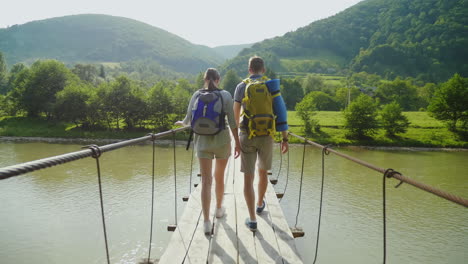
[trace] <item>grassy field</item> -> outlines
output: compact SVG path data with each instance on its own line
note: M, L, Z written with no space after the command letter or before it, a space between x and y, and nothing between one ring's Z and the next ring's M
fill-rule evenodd
M314 117L319 123L321 127L321 131L308 138L320 144L347 145L387 146L410 147L447 147L468 148L468 138L466 134L462 135L448 131L445 124L431 117L425 112L403 112L411 123L407 132L403 134L399 134L394 138L390 138L386 136L384 130L380 129L377 134L368 140L355 140L346 138L346 131L343 127L345 121L341 112L327 111L322 111L317 113ZM288 121L291 126L290 131L303 136L302 122L296 115L294 111L288 111ZM293 140L291 142L299 142Z
M0 119L0 136L34 137L74 138L105 139L124 139L135 138L143 136L154 131L148 130L125 131L121 130L108 130L88 131L80 128L73 124L60 122L58 123L52 122L48 122L44 119L33 119L25 117L4 117ZM177 133L177 139L186 139L187 137L186 133Z
M381 128L371 139L365 140L348 139L346 136L346 131L343 127L345 121L341 112L327 111L320 111L313 117L318 120L321 127L321 131L308 138L320 144L345 145L389 146L404 147L445 147L468 148L468 136L454 133L447 130L443 123L431 117L425 112L404 112L411 124L407 132L394 138L387 138ZM0 136L39 137L80 138L92 138L123 139L141 137L152 131L147 130L129 131L106 130L94 131L86 131L79 128L72 124L47 122L45 119L32 119L24 117L4 117L0 119ZM290 131L300 135L304 135L302 126L302 122L296 115L294 111L288 111L288 122L291 126ZM182 133L177 135L178 139L186 139L188 134ZM297 143L300 142L292 137L290 142Z

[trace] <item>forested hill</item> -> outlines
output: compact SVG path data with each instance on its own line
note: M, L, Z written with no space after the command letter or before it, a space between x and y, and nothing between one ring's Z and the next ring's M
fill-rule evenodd
M196 73L223 62L223 58L209 47L193 44L188 41L168 32L141 22L126 18L104 15L96 15L89 14L60 17L31 22L21 25L15 25L8 28L0 29L0 51L5 55L8 65L12 65L18 62L33 62L38 59L51 58L71 63L76 62L119 62L146 59L153 59L163 66L168 67L178 72L187 72Z
M242 50L246 48L250 48L253 44L240 44L238 45L229 45L219 46L212 48L215 50L222 56L227 59L230 59L238 55Z
M468 77L468 0L365 0L331 17L310 24L293 32L255 44L252 48L244 50L238 57L229 61L224 68L238 68L250 54L260 54L270 59L270 66L277 71L300 71L319 72L339 70L347 68L357 72L363 71L380 74L385 77L406 76L418 77L428 80L445 80L456 72Z

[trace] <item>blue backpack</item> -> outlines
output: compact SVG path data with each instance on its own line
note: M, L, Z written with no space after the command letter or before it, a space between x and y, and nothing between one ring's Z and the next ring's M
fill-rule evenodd
M221 95L220 90L211 90L201 89L193 104L192 113L191 127L193 132L199 135L215 135L217 134L226 127L225 120L225 113L223 107L223 99Z

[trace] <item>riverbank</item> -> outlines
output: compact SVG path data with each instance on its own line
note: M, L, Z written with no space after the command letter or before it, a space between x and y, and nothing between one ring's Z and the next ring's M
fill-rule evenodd
M343 125L344 121L340 112L318 112L314 118L318 119L321 126L319 131L307 137L311 140L320 144L342 147L347 146L364 146L370 148L400 148L447 149L468 149L468 133L456 133L448 131L444 124L432 118L423 112L405 112L411 124L407 132L391 138L386 136L383 130L379 130L372 138L364 139L348 139ZM44 119L34 119L23 117L2 117L0 121L0 137L39 138L43 141L50 139L55 142L76 142L80 144L88 144L88 142L101 142L105 144L127 139L140 137L155 131L141 129L132 131L120 130L101 130L91 131L82 129L73 124L65 123L55 123L49 122ZM295 115L295 112L288 112L288 118L291 125L290 131L304 137L300 121ZM188 132L176 134L176 140L186 141L188 137ZM290 143L301 143L299 139L290 136Z
M74 144L89 145L89 144L106 145L126 140L128 139L101 139L79 138L67 138L45 137L22 137L0 136L0 142L14 142L18 143L39 142L51 143L70 144ZM461 148L421 147L407 147L385 146L360 146L358 145L354 146L350 145L344 146L331 146L356 150L362 149L377 150L413 151L451 151L455 152L460 151L468 151L468 148ZM172 139L158 139L156 142L157 145L167 145L172 144ZM175 145L185 145L187 142L184 140L177 140ZM140 143L141 144L151 144L151 141ZM291 143L291 145L297 145L303 143Z

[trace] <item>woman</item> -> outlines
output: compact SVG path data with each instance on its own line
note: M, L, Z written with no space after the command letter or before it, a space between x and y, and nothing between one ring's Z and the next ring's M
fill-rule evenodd
M204 231L206 235L211 235L212 231L212 225L209 217L211 197L212 175L212 159L216 158L215 166L215 170L214 174L216 183L215 189L216 195L216 210L215 214L218 219L224 216L225 209L222 205L224 190L224 174L227 163L231 153L231 138L227 129L223 129L215 135L195 135L195 147L200 166L202 181L201 197L204 220ZM233 109L233 100L231 94L224 90L219 89L220 76L217 70L213 68L209 68L205 73L204 78L204 89L195 92L192 97L187 110L187 115L183 121L178 121L174 124L188 126L191 124L192 116L192 111L194 108L194 104L201 92L214 91L218 91L222 99L223 109L227 117L229 126L235 141L235 159L240 155L240 145L237 126L234 118Z

